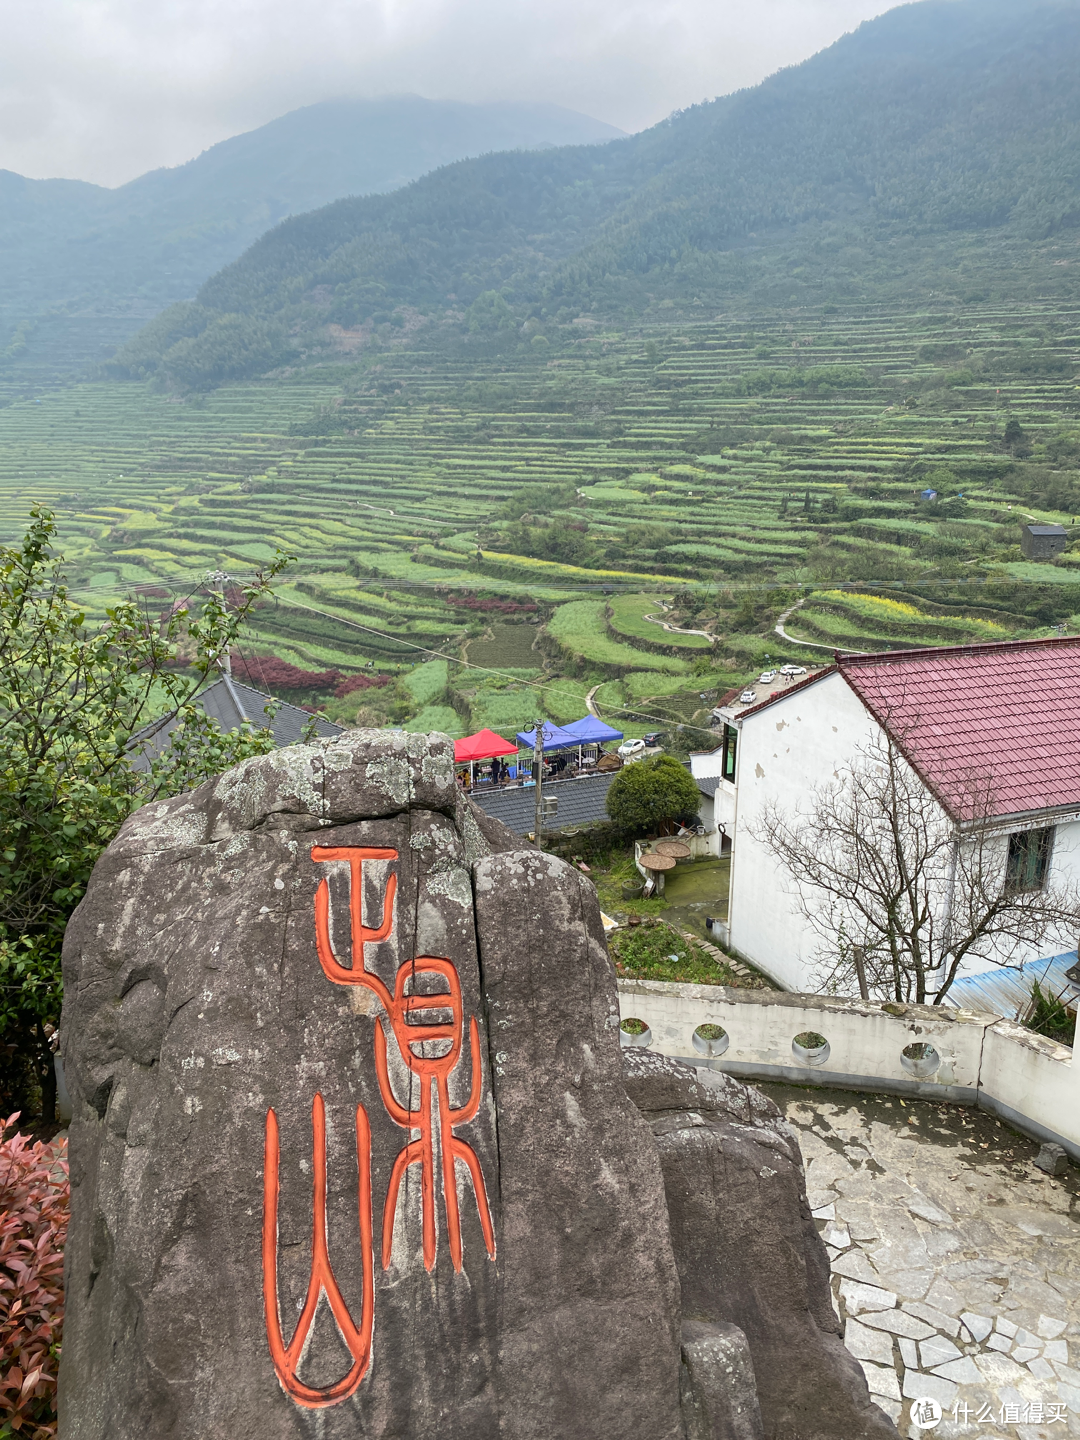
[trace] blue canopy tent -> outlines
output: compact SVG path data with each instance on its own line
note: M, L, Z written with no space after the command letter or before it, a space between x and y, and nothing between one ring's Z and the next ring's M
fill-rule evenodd
M543 729L543 753L569 748L576 748L581 742L579 736L550 722L541 722ZM517 740L520 747L536 749L536 731L517 732Z
M618 731L590 713L582 718L564 727L567 733L576 736L581 743L592 743L599 744L624 738L623 732Z

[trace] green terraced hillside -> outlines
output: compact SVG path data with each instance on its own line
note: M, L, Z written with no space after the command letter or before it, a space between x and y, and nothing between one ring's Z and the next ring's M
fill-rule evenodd
M0 535L14 540L38 500L55 508L79 601L98 616L118 593L138 588L153 614L198 589L208 571L247 575L283 548L297 557L275 599L259 612L244 664L272 656L310 675L339 673L299 697L341 720L514 732L542 714L568 721L592 705L631 734L675 724L702 726L717 696L780 657L828 660L831 650L957 643L1044 632L1080 611L1080 548L1047 565L1021 561L1020 522L1080 518L1080 309L980 304L902 311L871 307L714 318L631 331L588 329L562 348L531 347L514 359L435 356L410 340L357 360L181 399L131 383L85 384L0 408ZM683 744L707 743L701 731L685 730Z

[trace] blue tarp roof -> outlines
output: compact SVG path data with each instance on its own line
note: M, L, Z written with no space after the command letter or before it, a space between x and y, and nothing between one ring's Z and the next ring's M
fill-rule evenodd
M548 721L543 721L544 732L543 753L564 748L576 747L583 743L580 737ZM516 733L519 746L535 749L535 730Z
M1033 981L1037 980L1043 991L1059 996L1068 1007L1075 1007L1080 1001L1080 986L1066 978L1065 971L1078 963L1076 950L1050 958L1028 962L1022 967L996 967L984 973L960 978L952 985L943 1002L947 1006L993 1014L1008 1019L1015 1019L1026 1009L1031 999Z
M623 733L607 724L592 714L588 715L564 727L567 732L576 736L579 741L590 743L602 743L608 741L624 739Z

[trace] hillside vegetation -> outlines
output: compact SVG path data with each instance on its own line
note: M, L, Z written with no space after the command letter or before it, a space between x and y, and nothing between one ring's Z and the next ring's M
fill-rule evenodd
M647 132L608 145L486 156L444 168L391 195L346 200L279 225L203 286L195 301L167 311L120 352L116 374L160 377L179 388L202 388L295 362L395 343L401 332L423 332L423 343L503 350L561 342L569 328L592 318L694 313L717 306L835 304L921 296L948 300L1070 294L1080 215L1080 180L1074 160L1080 144L1080 8L1071 0L927 0L890 11L803 64L746 91L683 112ZM784 390L803 381L783 362L763 382ZM813 383L844 384L835 366Z
M390 191L462 157L496 151L602 141L622 134L613 127L557 106L508 103L473 105L400 95L376 100L338 100L309 106L212 147L186 165L154 171L115 189L69 180L32 180L0 169L0 387L34 383L99 362L165 305L191 297L203 282L279 221L345 196Z

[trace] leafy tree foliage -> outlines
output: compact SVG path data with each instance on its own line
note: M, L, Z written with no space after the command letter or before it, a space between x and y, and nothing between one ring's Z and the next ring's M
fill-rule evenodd
M571 484L533 484L520 487L504 505L501 512L507 519L519 519L531 514L550 514L553 510L567 507L573 504L577 497L576 485Z
M606 798L607 813L616 824L628 831L644 832L652 830L665 821L686 820L696 816L701 804L701 796L690 773L679 761L668 755L659 755L626 765L613 780Z
M516 552L546 560L586 567L595 564L600 557L598 547L590 541L583 524L572 525L560 522L536 526L522 525L512 538Z
M46 1119L51 1117L55 1094L49 1037L59 1018L61 945L67 920L84 893L94 863L131 810L155 796L178 793L246 756L273 747L268 730L250 728L225 735L193 702L195 694L236 639L248 614L289 558L283 555L229 600L212 590L156 625L136 601L123 601L108 611L106 624L94 630L69 593L61 558L54 553L55 522L49 510L36 506L22 544L0 550L0 1029L9 1083L16 1095L29 1066L41 1088ZM132 766L138 731L163 709L178 718L175 740L146 772ZM186 674L175 667L181 640L193 658Z

